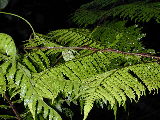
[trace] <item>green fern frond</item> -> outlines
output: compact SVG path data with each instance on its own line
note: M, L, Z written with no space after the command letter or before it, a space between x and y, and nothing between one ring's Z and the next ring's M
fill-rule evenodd
M43 114L43 118L46 119L48 118L50 120L62 120L62 119L58 113L52 108L46 104L43 100L39 99L40 100L36 100L32 99L34 100L28 104L28 106L33 116L37 116L35 115L42 113Z
M16 53L16 47L12 38L8 35L0 33L0 50L2 57L1 55L0 76L0 91L3 95L6 90L7 85L9 89L15 89L13 92L11 97L12 97L19 93L21 98L24 102L25 105L28 106L35 120L35 112L37 108L36 106L36 102L33 102L39 100L39 99L48 98L53 99L52 95L53 96L49 89L44 87L43 83L36 84L37 77L34 81L34 78L31 72L36 72L38 71L35 69L35 65L36 64L32 65L34 60L34 63L36 63L38 68L43 70L45 64L45 69L49 67L50 66L49 61L44 53L40 50L35 53L28 54L24 55L23 64L19 63L22 62L18 60L18 56ZM45 117L48 116L51 120L57 118L61 120L60 116L59 115L54 109L50 108L43 104L44 109L44 113L43 113ZM29 57L26 56L28 55Z
M105 12L104 10L100 10L107 7L107 9L113 6L118 2L120 1L118 0L94 0L90 2L82 5L74 14L75 15L71 18L73 21L74 22L81 26L85 25L83 26L85 26L93 24L95 24L97 21L98 20L104 16Z
M5 93L6 89L6 82L3 74L1 74L0 77L0 92L1 94ZM1 71L0 70L0 72L1 72Z
M2 79L6 77L8 82L9 85L10 83L10 85L14 83L14 77L16 70L16 68L17 64L15 60L10 59L10 62L9 60L5 61L1 64L0 69L1 73L0 74L2 77Z
M38 51L26 54L25 55L23 59L24 64L32 71L35 72L39 72L44 70L50 67L50 61L46 54L42 51L40 50L36 50Z
M13 40L9 35L2 33L0 33L0 53L2 54L6 54L7 56L11 56L13 59L16 55L16 51L17 53L16 48L15 44Z
M138 2L125 5L120 5L123 3L118 0L95 0L80 7L73 17L74 21L81 25L98 25L95 29L91 30L87 29L76 29L76 28L56 30L49 33L47 35L37 34L34 39L30 39L24 46L32 48L34 47L39 48L41 47L45 49L31 49L22 55L16 54L16 47L11 37L0 32L0 94L4 94L6 90L11 90L11 98L18 94L19 94L21 99L24 103L24 105L28 107L32 115L34 120L38 114L42 114L44 119L57 120L63 120L57 112L62 112L63 108L59 108L61 100L64 102L68 103L76 101L80 101L84 111L84 120L86 119L95 102L99 101L105 103L116 112L117 106L125 106L127 98L137 101L142 95L145 95L145 90L156 91L160 88L160 65L156 62L147 61L146 64L140 56L135 56L128 54L122 54L129 52L148 53L148 50L144 50L144 48L140 41L140 39L145 36L140 31L141 29L136 26L125 27L126 22L118 21L120 22L104 22L104 21L114 17L130 18L139 21L147 22L152 19L155 19L159 23L159 4L157 3ZM111 48L111 49L119 52L91 51L87 50L53 49L46 49L49 47L63 47L63 46L72 48L73 47L88 47L99 49ZM51 102L45 102L46 99Z
M140 57L128 55L124 55L119 53L111 52L101 53L103 52L97 52L78 58L57 65L52 68L50 63L51 61L47 55L48 50L31 50L31 52L26 54L21 57L22 61L18 60L18 56L14 59L10 59L13 57L6 58L2 60L1 68L1 72L2 78L0 79L2 86L6 86L6 77L9 84L14 84L15 91L13 95L19 93L21 98L24 102L24 105L28 107L32 114L35 120L37 114L42 113L44 118L57 119L61 120L60 116L55 109L45 103L43 100L45 98L49 99L53 101L53 106L56 106L56 99L60 94L63 96L63 100L67 102L71 102L81 98L84 102L84 120L88 115L89 111L92 109L93 105L96 100L108 101L112 109L114 109L118 103L118 105L124 105L127 97L134 100L144 94L147 87L149 91L159 88L159 65L156 63L140 64L142 62ZM68 39L64 39L68 36L68 31L61 35L63 39L58 39L61 38L60 32L51 37L62 43L67 40L71 40L67 44L68 46L77 45L76 41L73 37L68 37ZM83 45L87 45L96 46L100 48L102 47L94 43L97 43L92 39L91 32L87 32L89 36L83 38L84 32L80 30L82 32L80 38L81 43L79 46ZM45 47L45 45L51 42L51 38L50 41L45 44L38 42L39 46ZM1 88L1 92L5 91L5 88ZM75 36L80 34L73 32ZM141 72L142 68L144 72ZM130 67L123 67L128 66Z
M140 40L146 35L144 34L142 34L140 30L142 30L136 26L136 25L128 27L125 27L126 22L124 21L120 21L118 22L107 22L104 24L95 28L92 33L91 35L94 39L99 40L102 44L108 48L112 48L117 49L122 51L131 52L143 52L145 51L143 46L142 45Z
M99 99L103 101L108 101L111 106L112 109L114 109L115 104L118 103L118 106L124 106L124 105L126 101L127 97L131 100L138 100L141 96L145 94L145 90L147 89L151 92L153 90L157 90L160 86L160 73L159 75L160 69L160 65L157 63L148 63L144 64L139 64L127 67L120 69L116 69L97 75L93 76L92 78L84 79L83 82L84 84L79 96L83 98L85 102L84 105L84 120L87 118L89 112L92 108L95 101Z
M0 118L3 119L7 120L8 119L16 119L16 117L15 116L7 115L0 115Z
M46 48L52 47L60 47L67 46L71 47L78 46L88 46L101 49L102 48L104 48L99 42L91 38L91 31L87 29L77 29L74 28L70 29L65 29L53 31L46 35L38 35L39 37L39 39L32 39L27 42L30 42L26 44L25 47L34 47L32 46L43 47L47 49L40 50L33 50L32 52L37 55L45 59L46 64L49 63L51 63L50 67L51 66L53 66L53 62L54 64L57 60L56 58L59 57L58 59L59 59L62 55L65 61L66 61L78 58L79 57L82 55L86 55L92 53L92 51L84 50L77 51L61 49L53 50L55 49L49 49ZM28 59L26 60L26 57L28 58L30 59L35 58L31 56L33 55L27 55L24 58L26 63L28 60ZM43 56L38 53L45 54ZM36 65L38 62L39 61L36 61ZM59 62L61 60L60 58ZM40 68L42 68L41 66Z
M16 83L18 85L21 87L20 92L20 96L23 101L24 101L24 105L29 107L30 110L32 114L34 119L36 118L36 114L39 114L40 110L41 112L43 111L43 114L45 118L46 118L48 115L51 120L56 118L60 120L61 120L61 118L59 114L52 108L48 106L48 105L44 103L43 98L47 98L52 99L55 97L51 91L46 84L47 83L43 83L43 81L39 81L42 79L39 80L39 74L37 77L36 73L32 75L28 69L24 66L22 64L18 63L17 73L17 77L21 79L15 79L17 80ZM40 104L43 108L43 110L38 107L37 104L37 102L40 107Z
M105 7L110 5L114 5L114 3L116 3L120 0L93 0L93 1L83 5L79 8L83 9L81 8L86 9L94 9L92 8L98 9L96 8L101 9Z
M78 29L72 28L70 29L63 29L50 32L47 36L52 40L55 40L55 42L63 46L75 47L80 46L85 46L85 45L93 47L93 46L95 47L99 46L98 47L101 45L95 42L97 41L92 40L90 37L90 35L91 31L87 29ZM79 55L84 55L92 53L92 51L82 50L77 53L80 53L76 55L78 55L77 57L81 56ZM64 49L63 51L65 52Z
M126 5L122 5L114 8L108 11L109 12L105 15L107 16L111 16L115 17L116 16L120 16L122 18L130 18L131 20L135 20L137 22L147 22L151 20L152 19L156 21L158 24L160 20L160 13L159 9L160 7L160 3L158 2L153 3L141 2L137 2L135 3L128 4Z
M59 57L64 50L60 49L59 50L55 50L49 49L51 50L45 49L41 50L31 50L27 53L24 55L23 60L24 63L27 67L28 68L32 71L36 72L40 72L47 68L51 67L49 66L54 66L55 62L57 61L57 57ZM37 34L38 38L37 36L35 39L28 40L26 44L25 43L25 47L36 47L34 46L41 47L62 47L62 46L56 43L51 39L45 35Z
M152 19L159 23L160 19L160 13L159 9L160 7L159 2L152 3L146 2L137 2L128 4L124 4L116 6L114 6L108 9L106 8L102 9L100 8L103 8L103 5L97 9L92 6L94 6L94 2L93 1L93 5L92 2L85 5L84 5L77 10L72 18L74 22L80 25L86 25L84 26L95 24L101 21L108 20L112 17L119 17L123 19L127 18L127 20L129 19L134 20L137 22L147 22L151 20ZM100 0L101 2L105 2L107 0ZM87 6L88 7L83 7L83 6ZM95 5L96 7L96 2Z
M41 76L38 80L39 82L43 82L47 89L48 88L56 97L60 91L64 93L65 95L66 96L70 94L74 99L75 93L77 94L79 91L79 87L82 80L88 78L92 77L94 75L102 73L105 71L112 70L112 69L121 68L122 63L123 65L139 63L140 62L139 60L141 59L131 56L129 58L124 55L115 53L103 53L99 52L92 55L86 56L82 58L77 59L73 61L69 61L65 63L50 69L51 70L42 72L41 73L40 77ZM130 60L131 63L127 63L128 58L129 59L132 59L132 63ZM112 67L111 65L112 63Z
M16 52L16 47L13 40L9 35L2 33L0 33L0 50L1 56L0 63L1 61L0 70L0 86L1 84L0 88L0 92L3 92L0 94L3 94L6 90L6 80L4 79L7 79L7 83L10 85L14 84L14 77L16 70L16 56L17 56L16 54L17 50Z
M50 41L53 41L59 44L67 46L84 46L86 45L90 47L102 49L106 47L108 48L112 48L117 49L122 51L131 52L148 52L142 45L140 40L146 35L140 32L141 28L137 28L139 27L136 25L128 27L125 26L126 21L120 21L118 22L111 22L113 23L107 22L100 26L96 27L93 31L89 31L88 29L67 29L57 30L49 33L47 36ZM85 50L79 52L82 56ZM88 51L86 51L89 53L92 53ZM129 44L131 45L126 45Z
M73 22L79 25L80 26L85 26L86 28L86 26L94 24L98 21L105 15L106 11L102 10L90 10L84 9L81 9L77 10L72 18Z
M39 34L36 35L38 36L34 39L31 39L25 42L28 42L23 46L28 47L36 47L34 46L41 47L63 47L55 42L54 43L54 39L52 39L49 37L45 35ZM53 55L57 53L64 51L60 49L61 50L55 50L57 51L53 50L49 50L45 49L41 51L45 52L44 53L44 54L49 55ZM34 54L37 50L33 50ZM38 52L40 51L39 49Z
M100 44L95 42L97 41L92 40L90 36L91 32L90 30L86 29L80 29L72 28L70 29L63 29L50 32L47 36L51 38L51 39L55 39L57 43L62 44L60 45L65 46L63 45L72 47L76 46L75 47L79 46L83 46L87 45L91 47L96 47L95 45L99 46L98 45Z

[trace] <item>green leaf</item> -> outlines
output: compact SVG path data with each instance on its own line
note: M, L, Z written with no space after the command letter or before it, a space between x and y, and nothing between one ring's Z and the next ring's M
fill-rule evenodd
M147 88L150 92L154 90L154 91L159 89L160 87L160 65L157 63L153 62L153 63L138 64L136 65L125 67L121 69L116 69L112 71L106 72L102 74L96 75L90 78L83 80L84 84L79 96L85 101L84 106L84 120L87 118L88 114L92 108L95 101L98 100L105 101L107 100L111 106L111 110L112 109L117 111L116 106L120 106L124 106L127 99L128 97L131 101L133 100L138 101L141 96L145 94Z
M3 94L6 90L6 82L4 77L1 73L0 76L0 94Z
M16 117L15 116L7 115L0 115L0 118L3 119L16 119Z
M36 101L34 99L33 101L28 103L28 108L29 106L30 112L31 112L34 119L35 120L36 116L35 117L36 112L35 114L36 107L35 104L36 106Z
M12 107L10 106L4 105L0 105L0 108L4 109L8 109Z
M15 58L16 56L16 47L14 42L11 36L8 35L3 33L0 33L0 53L6 54L8 56L12 56L10 57Z
M95 0L91 2L81 6L74 14L74 15L72 18L73 20L76 24L86 26L99 23L103 23L105 21L110 20L110 17L113 17L115 21L117 16L123 19L130 20L134 20L140 22L148 22L152 19L154 19L158 24L160 20L160 10L159 12L160 5L159 7L160 2L156 2L138 1L132 2L128 4L124 3L125 4L119 4L118 1L119 0ZM115 2L117 2L117 6L116 4L110 4L111 1L114 3ZM108 2L109 4L107 4Z

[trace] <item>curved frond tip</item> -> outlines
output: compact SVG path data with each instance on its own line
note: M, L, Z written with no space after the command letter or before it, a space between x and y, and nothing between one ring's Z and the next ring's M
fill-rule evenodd
M79 96L85 101L84 106L84 120L86 119L96 100L100 100L106 103L105 101L106 101L110 104L112 109L114 110L114 106L118 106L116 104L119 106L124 106L127 99L128 98L131 100L137 100L141 97L139 96L145 95L145 92L147 88L150 92L153 90L158 90L160 87L160 65L157 63L148 63L144 64L139 64L127 67L121 69L117 69L94 76L83 81L84 83L83 88L81 88L81 91Z

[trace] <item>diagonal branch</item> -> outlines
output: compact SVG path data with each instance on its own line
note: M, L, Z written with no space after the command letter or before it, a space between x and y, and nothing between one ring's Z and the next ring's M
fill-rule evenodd
M155 59L160 60L160 57L151 55L150 54L142 53L133 53L125 52L110 48L102 49L93 48L86 46L82 46L84 47L26 47L23 49L45 49L43 50L48 49L56 49L54 50L59 49L68 49L83 50L89 50L93 51L108 52L112 52L124 54L129 55L134 55L144 57Z
M14 113L16 116L17 120L22 120L19 113L17 111L14 105L6 93L4 94L4 98L8 103L12 109Z

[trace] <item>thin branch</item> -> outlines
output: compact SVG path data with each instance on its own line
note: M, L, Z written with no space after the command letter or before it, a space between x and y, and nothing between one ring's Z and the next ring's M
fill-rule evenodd
M59 49L68 49L83 50L89 50L93 51L108 52L112 52L124 54L129 55L134 55L144 57L155 59L160 60L160 57L151 55L150 54L142 53L133 53L125 52L110 48L104 49L100 49L88 47L84 46L86 47L26 47L23 49L45 49L43 50L52 49L56 49L54 50Z
M150 54L142 53L132 53L120 51L115 49L107 48L108 49L99 50L102 52L112 52L119 53L127 55L132 55L144 57L155 59L160 60L160 57L151 55Z
M4 94L4 98L8 103L12 109L14 113L16 116L17 120L22 120L20 116L20 115L16 109L14 105L6 93Z

